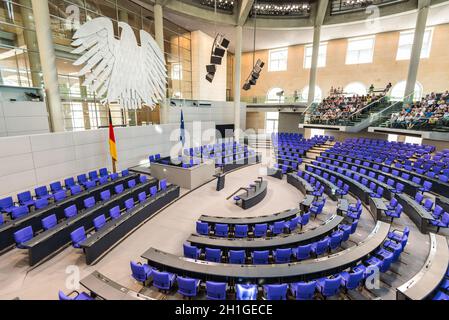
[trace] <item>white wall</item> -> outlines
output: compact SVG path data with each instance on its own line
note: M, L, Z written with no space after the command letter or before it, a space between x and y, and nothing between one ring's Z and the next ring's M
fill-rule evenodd
M40 185L48 185L52 182L104 167L111 169L111 162L109 154L108 135L107 129L43 134L0 138L0 198L26 190L31 190ZM159 153L167 156L171 147L179 141L179 134L174 135L174 141L170 141L170 134L172 130L179 129L179 120L178 123L156 126L148 126L119 128L115 129L118 154L118 169L122 169L137 165L142 162L148 162L148 155ZM201 122L202 130L215 129L215 122ZM186 123L186 130L192 131L192 123ZM203 140L202 143L213 142Z
M226 101L226 68L227 62L226 53L222 60L222 64L217 66L215 77L212 83L206 80L206 65L210 64L211 49L214 41L214 39L201 31L195 31L191 33L192 77L192 99L198 100Z
M48 115L45 102L18 101L14 102L4 101L0 101L0 137L44 133L49 133L49 126Z
M183 106L182 108L185 122L198 121L205 121L214 122L218 125L230 124L234 124L234 107L233 102L219 101L212 101L210 107L195 107ZM171 123L175 123L179 124L181 109L180 107L169 107L168 122ZM244 129L246 126L246 104L241 104L240 113L241 126L240 127Z

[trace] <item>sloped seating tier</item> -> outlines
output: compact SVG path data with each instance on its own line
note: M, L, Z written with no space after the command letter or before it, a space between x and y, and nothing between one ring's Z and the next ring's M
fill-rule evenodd
M335 215L325 221L320 225L313 229L298 233L299 232L293 232L289 234L282 234L274 237L260 238L235 238L229 239L211 236L205 236L193 234L186 240L193 245L202 248L208 247L211 248L218 248L224 250L224 254L228 250L245 250L249 252L256 250L272 250L278 248L290 247L308 244L323 238L337 229L344 219L341 216Z
M263 284L285 282L304 281L326 276L337 273L355 265L378 249L387 238L390 228L389 224L379 221L370 235L363 241L357 245L327 257L299 262L271 265L246 265L215 263L190 259L181 257L152 248L149 249L140 256L147 261L149 265L160 270L167 271L205 281L223 281L231 284L238 283L246 283L250 282Z
M449 261L449 250L446 237L429 233L430 241L430 250L426 261L422 269L411 279L396 289L396 294L397 300L422 300L432 298L441 282L445 279L446 274L448 273Z
M301 177L300 177L295 173L291 173L287 174L287 183L288 183L294 186L299 190L300 190L303 195L310 194L312 194L315 190L313 186L307 181Z
M114 187L122 183L125 188L129 188L127 182L134 179L139 180L139 175L135 174L130 174L127 176L121 177L106 184L90 189L84 191L59 202L55 202L47 207L34 211L18 219L4 222L6 223L0 225L0 251L12 246L14 243L13 233L30 225L35 232L42 231L42 225L41 220L51 215L55 214L58 221L65 218L64 211L67 208L75 204L77 208L84 208L84 200L93 196L97 202L102 201L100 196L103 191L109 190L113 195ZM148 182L154 185L158 182L153 178L148 178Z
M403 207L404 211L407 215L415 224L422 233L426 233L429 231L430 221L434 220L434 218L430 212L426 210L423 206L415 201L415 199L405 194L398 194L396 197L398 201Z
M180 187L173 185L169 185L166 189L160 190L153 196L147 195L147 199L143 201L130 210L124 213L118 219L112 219L108 222L99 230L89 237L84 241L80 243L80 246L84 251L86 259L86 264L90 265L94 262L112 247L132 230L147 219L174 200L179 197L180 191Z
M124 287L97 271L92 272L92 273L80 280L80 284L84 287L89 290L90 296L96 299L109 300L156 300L128 288Z
M367 173L371 172L375 173L375 178L377 179L379 175L384 176L386 180L391 179L404 185L404 192L412 196L416 194L421 186L414 182L392 174L389 172L382 171L381 168L384 167L388 168L390 172L391 170L389 166L384 166L375 162L366 160L361 160L354 157L345 156L338 154L327 152L322 152L320 156L324 159L324 163L327 160L334 161L336 160L343 164L348 164L349 168L354 167L358 168L359 173L361 168L367 171ZM357 164L354 162L358 160L368 165ZM374 169L372 165L377 165L375 164L379 165L379 169Z
M94 229L93 220L99 216L108 212L112 208L116 206L125 207L125 201L131 198L137 199L139 193L143 192L150 193L150 189L159 183L153 179L138 185L119 194L112 195L110 199L98 203L94 206L83 211L74 216L63 221L53 228L39 234L23 245L28 249L29 263L32 266L38 263L47 257L55 253L60 249L71 243L70 233L82 226L87 230Z
M383 188L382 196L388 200L392 199L393 195L392 193L395 188L385 183L379 181L375 178L373 178L365 174L363 174L357 171L353 171L352 169L348 169L340 167L341 163L337 160L334 160L331 164L321 161L319 156L316 161L312 161L312 165L320 166L331 169L339 173L346 175L351 174L352 176L355 172L361 179L365 178L369 183L373 182L376 186L376 188L379 187ZM371 189L372 193L376 191Z

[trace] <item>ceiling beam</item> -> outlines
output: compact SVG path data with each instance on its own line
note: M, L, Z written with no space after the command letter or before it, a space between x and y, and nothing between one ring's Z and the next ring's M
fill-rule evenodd
M155 0L156 3L162 5L160 6L164 6L171 0Z
M248 18L251 10L254 3L254 0L241 0L240 3L239 8L237 12L238 16L237 17L237 25L242 26L244 25Z

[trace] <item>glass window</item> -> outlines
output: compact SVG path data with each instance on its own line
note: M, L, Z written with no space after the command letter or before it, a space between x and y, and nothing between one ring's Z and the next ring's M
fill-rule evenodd
M269 134L273 133L278 132L278 128L279 112L267 112L266 115L266 133Z
M319 47L318 62L317 66L318 68L327 66L326 65L327 44L328 43L321 43ZM305 47L304 60L304 68L311 68L312 59L313 45L306 45Z
M373 61L374 46L375 40L375 36L371 36L367 37L348 39L348 45L346 59L346 64L355 64L372 63Z
M405 31L400 33L397 55L395 60L410 60L411 54L414 38L414 31ZM424 34L422 47L421 54L421 58L429 58L430 55L433 31L433 29L427 29Z
M315 89L315 93L314 102L320 102L322 99L322 91L320 87L316 86ZM310 86L306 86L302 91L301 96L301 100L306 102L308 101L309 87Z
M346 96L350 96L357 95L361 96L367 94L367 90L366 86L362 83L358 82L355 82L348 84L343 90Z
M268 91L267 96L266 102L269 103L283 103L285 98L283 89L279 88L273 88Z
M287 70L288 48L283 48L279 49L269 50L269 58L268 71L283 71Z
M172 65L172 69L171 76L172 80L182 80L182 64L180 63L173 63Z
M406 83L406 81L402 81L393 86L393 87L391 91L391 100L399 101L400 100L404 99ZM418 82L416 82L414 92L414 100L421 100L421 99L423 92L423 86Z

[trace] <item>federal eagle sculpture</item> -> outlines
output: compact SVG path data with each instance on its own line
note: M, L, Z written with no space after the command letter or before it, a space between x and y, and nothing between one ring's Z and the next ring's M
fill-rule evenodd
M119 40L115 38L113 24L109 18L100 17L89 21L80 27L74 35L72 46L77 47L72 53L83 55L73 64L77 66L85 65L78 73L79 77L85 76L84 86L86 86L99 97L104 98L100 101L104 104L117 103L128 109L136 109L142 106L147 106L154 110L155 105L165 97L167 78L164 55L152 36L143 30L140 30L140 39L141 45L139 46L133 29L126 23L118 21L118 26L121 31Z

